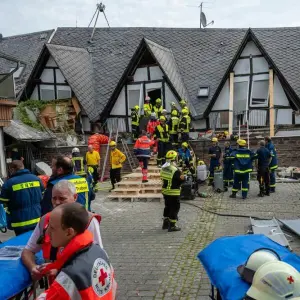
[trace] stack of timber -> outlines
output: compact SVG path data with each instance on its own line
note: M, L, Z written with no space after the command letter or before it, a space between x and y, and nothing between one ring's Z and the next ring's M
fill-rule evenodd
M142 174L140 166L132 173L123 176L122 181L116 184L116 187L107 198L111 199L117 199L119 202L128 200L132 202L137 201L162 201L163 197L161 192L162 190L162 183L160 177L160 169L156 165L156 157L154 156L149 160L148 171L148 183L142 183Z

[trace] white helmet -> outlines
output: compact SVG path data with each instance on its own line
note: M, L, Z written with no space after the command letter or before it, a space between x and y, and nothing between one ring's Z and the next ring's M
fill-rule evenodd
M162 109L162 113L167 113L167 110L166 109Z
M151 113L151 117L156 118L156 114L157 113L153 112Z
M72 149L72 154L75 153L79 153L80 152L79 148L76 147Z
M300 274L295 268L288 264L281 261L275 261L266 263L260 267L254 275L253 282L250 288L247 292L247 296L251 297L252 299L259 300L270 300L289 299L293 299L300 296Z
M274 250L266 248L260 248L253 252L248 258L245 264L238 267L237 270L238 272L241 276L243 280L251 284L255 273L258 269L260 267L267 262L276 261L281 261L280 257Z

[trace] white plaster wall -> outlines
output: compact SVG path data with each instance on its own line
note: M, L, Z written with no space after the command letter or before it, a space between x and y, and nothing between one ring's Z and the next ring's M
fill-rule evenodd
M277 116L276 124L283 125L291 125L292 123L292 109L278 109Z
M166 104L166 108L165 108L169 113L171 110L171 102L175 102L178 109L179 107L180 109L180 106L177 100L177 99L169 87L168 84L165 84L165 90Z
M241 55L242 56L256 55L260 55L262 54L253 41L249 41L251 42L248 42L246 46Z
M159 66L153 66L155 67L150 67L150 79L153 80L158 80L162 79L163 75L163 73L160 68Z
M46 66L51 67L58 67L55 61L51 55L50 57L46 65Z
M229 108L229 98L230 94L229 87L229 79L228 79L225 84L220 93L212 109L212 111L223 110L228 110Z
M126 111L125 94L125 87L123 87L119 96L110 114L111 115L126 115Z
M234 72L236 75L245 74L249 74L250 72L250 60L248 59L239 59L234 67Z
M254 73L263 72L267 72L269 71L269 67L268 63L264 57L257 57L253 58L253 71Z
M275 74L274 81L274 105L277 106L275 105L285 106L289 107L290 105L287 97L279 80L277 76Z
M137 68L137 69L134 75L134 81L147 81L148 79L147 68Z
M32 100L38 100L38 90L37 85L34 89L34 90L30 98Z

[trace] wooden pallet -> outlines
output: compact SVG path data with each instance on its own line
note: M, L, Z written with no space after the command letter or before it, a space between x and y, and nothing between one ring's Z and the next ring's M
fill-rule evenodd
M159 168L152 166L148 166L148 172L151 173L160 173L161 170ZM141 169L142 168L138 168L134 170L134 173L140 173L142 172Z
M161 186L159 187L154 188L150 187L145 187L140 190L140 193L144 195L156 193L154 194L161 194L162 192L162 188Z
M111 194L106 198L112 199L116 199L120 202L128 200L132 202L137 201L145 201L149 202L154 201L160 201L160 203L163 199L163 198L162 194L158 195L159 194L152 194L148 193L150 194L142 194L131 196L133 195L121 195L123 196Z
M130 178L132 180L142 180L142 174L140 173L132 173L123 177L126 178ZM155 173L149 172L148 174L148 178L151 179L160 179L160 173Z
M129 195L134 196L139 194L140 190L140 188L131 188L133 187L129 188L128 187L124 188L117 188L112 191L112 195L119 195L117 196Z

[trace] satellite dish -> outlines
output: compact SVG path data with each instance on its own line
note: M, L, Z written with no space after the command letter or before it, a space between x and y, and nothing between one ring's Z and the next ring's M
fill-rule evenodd
M207 22L205 14L202 12L201 11L200 21L203 27L206 27L207 26Z

